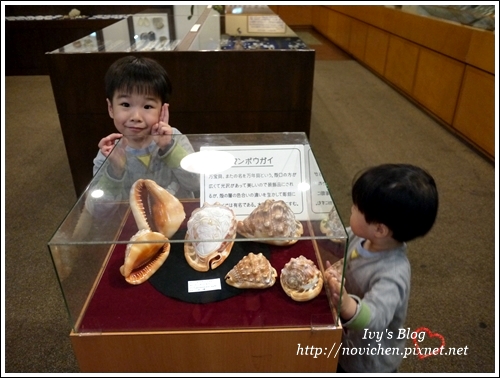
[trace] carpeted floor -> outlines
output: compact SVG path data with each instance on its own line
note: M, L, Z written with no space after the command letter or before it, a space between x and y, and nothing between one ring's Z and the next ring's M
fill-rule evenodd
M295 32L300 39L309 46L317 45L321 45L321 42L316 38L308 31L302 30L296 30Z
M353 175L365 166L386 162L407 162L423 166L433 174L437 182L440 195L440 209L435 228L424 238L411 243L409 257L412 264L412 287L407 326L412 332L422 327L443 337L448 348L467 348L464 355L433 356L423 359L413 355L403 360L400 373L492 373L499 370L495 363L496 349L496 328L495 167L361 65L352 60L316 60L310 140L313 151L344 222L348 221L350 210L350 186ZM5 212L5 317L5 344L3 361L6 373L73 373L79 371L69 340L70 327L62 297L47 248L48 241L76 200L50 83L49 76L10 76L5 78L5 129L6 133ZM421 347L434 347L435 337Z

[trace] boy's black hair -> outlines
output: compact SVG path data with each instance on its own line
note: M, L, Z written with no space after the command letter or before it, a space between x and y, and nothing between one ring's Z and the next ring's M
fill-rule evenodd
M117 90L122 90L126 93L134 93L152 95L161 99L162 103L169 103L170 98L172 91L172 85L169 77L165 69L156 61L149 58L129 55L115 61L108 69L105 76L105 86L106 96L111 102L114 95Z
M397 241L404 242L423 236L431 229L436 219L438 208L438 194L436 184L432 176L423 169L409 164L383 164L378 166L372 167L360 172L355 179L352 189L352 201L364 216L367 223L381 223L387 226L393 233L392 237Z

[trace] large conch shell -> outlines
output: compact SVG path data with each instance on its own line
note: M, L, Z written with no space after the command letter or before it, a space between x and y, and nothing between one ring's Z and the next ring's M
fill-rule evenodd
M170 251L170 244L167 239L163 234L145 229L141 229L129 241L138 243L129 243L126 248L124 264L120 268L120 272L128 283L136 285L141 284L152 276L166 260Z
M266 240L259 240L259 242L281 246L291 245L297 242L297 238L303 234L303 227L300 221L296 220L294 213L288 205L283 200L277 200L269 199L264 202L259 204L244 220L238 222L237 229L238 233L247 238L266 238ZM275 238L288 238L279 240Z
M331 238L332 241L338 241L341 237L345 235L345 228L334 205L329 213L327 218L323 219L320 223L320 231Z
M138 179L132 186L130 192L130 204L132 212L139 230L146 229L160 233L170 238L176 233L186 216L182 203L165 189L152 180L148 179Z
M194 239L200 241L190 242L185 242L184 247L186 261L193 269L203 272L216 268L223 263L230 253L233 246L236 235L236 227L237 221L234 213L232 209L217 202L213 205L206 203L193 211L187 223L187 232L184 240Z
M314 262L301 255L297 258L292 258L285 265L281 271L280 279L281 285L286 294L296 301L307 301L313 299L321 292L323 285L323 277L320 271L314 263Z
M274 285L277 275L276 269L272 267L268 259L261 253L255 254L251 252L242 258L225 276L225 280L228 285L238 288L245 289L253 288L258 289L268 288Z

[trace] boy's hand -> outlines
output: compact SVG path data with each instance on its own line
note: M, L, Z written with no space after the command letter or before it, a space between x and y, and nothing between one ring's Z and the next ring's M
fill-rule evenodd
M126 148L126 138L123 138L122 134L117 133L113 133L106 137L101 140L98 145L99 148L104 155L104 156L108 157L110 164L110 168L112 171L114 177L120 178L123 174L126 161L125 146ZM120 138L120 142L115 146L115 141ZM111 152L114 148L114 151L111 155Z
M328 260L326 263L326 269L324 272L324 279L328 286L330 290L331 295L334 306L337 307L341 297L341 302L340 315L344 321L350 320L355 314L357 309L357 302L353 298L349 296L344 286L343 285L341 294L341 290L342 270L339 271L336 267L331 265L331 264Z
M101 139L98 145L99 148L103 155L107 157L111 151L112 151L115 146L115 140L122 138L122 134L117 133L113 133L104 138Z
M164 103L162 107L160 115L159 122L153 126L151 131L152 135L156 135L155 141L161 151L170 144L172 140L172 127L168 124L169 120L169 104Z

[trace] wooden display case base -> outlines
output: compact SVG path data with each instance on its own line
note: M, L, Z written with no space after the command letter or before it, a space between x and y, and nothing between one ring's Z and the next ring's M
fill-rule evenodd
M275 329L247 331L232 330L197 332L177 332L80 334L71 332L70 337L81 372L326 372L331 373L336 371L342 334L342 327L330 329Z

